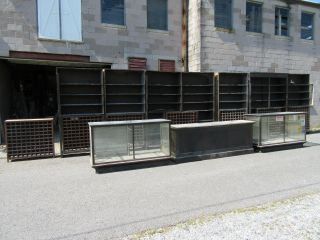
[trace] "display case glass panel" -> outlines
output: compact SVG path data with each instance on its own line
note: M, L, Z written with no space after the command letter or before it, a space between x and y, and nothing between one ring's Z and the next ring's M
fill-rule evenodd
M105 165L115 163L120 163L167 158L170 156L170 139L169 137L170 121L166 120L147 120L125 121L89 123L90 129L91 158L92 166Z
M278 145L285 144L289 144L304 143L306 140L306 117L305 113L299 112L281 112L277 113L247 114L245 119L255 121L253 128L253 142L255 146L260 147Z

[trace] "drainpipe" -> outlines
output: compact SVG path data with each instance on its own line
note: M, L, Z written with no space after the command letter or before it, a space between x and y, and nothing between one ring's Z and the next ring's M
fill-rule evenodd
M189 0L183 0L182 5L183 3L182 10L182 62L184 67L184 71L187 72L189 72L188 55L188 34L189 16Z

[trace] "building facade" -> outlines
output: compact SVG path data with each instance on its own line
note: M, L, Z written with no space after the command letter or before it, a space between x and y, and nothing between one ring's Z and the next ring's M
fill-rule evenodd
M128 69L128 57L145 58L147 62L147 68L151 70L158 70L158 59L175 61L177 70L181 70L181 33L182 5L181 1L158 1L140 0L136 1L122 0L105 1L101 0L73 0L69 1L51 0L2 0L0 4L0 56L5 57L10 55L9 51L35 52L40 53L67 54L88 56L92 62L106 62L112 64L112 68L119 69ZM162 9L161 15L156 13L158 8Z
M311 128L320 128L320 94L319 90L320 52L320 13L318 4L300 1L262 0L253 1L239 0L190 0L189 5L188 47L189 71L218 72L253 72L299 74L310 74L310 83L314 86L313 105L310 109L311 121Z
M174 67L165 65L170 71L219 72L305 74L310 75L310 82L315 89L310 110L312 128L320 128L320 102L318 74L320 67L320 33L318 29L320 18L319 4L292 0L258 0L254 1L238 0L138 0L134 1L124 0L94 0L90 1L80 0L2 0L0 4L0 57L5 60L0 62L1 93L0 100L2 119L6 119L12 108L10 102L18 102L14 98L26 89L35 84L33 79L38 79L38 88L42 88L41 81L52 81L48 86L52 95L47 101L50 107L56 86L54 85L56 72L49 60L85 61L95 63L109 63L113 69L130 69L130 58L145 59L147 70L160 70L159 60L174 62ZM31 68L11 59L24 57L48 60L40 70L38 66ZM46 54L54 54L49 58ZM34 95L29 102L34 101ZM10 92L11 100L7 96ZM76 64L72 67L81 67ZM26 75L29 80L25 80ZM29 112L24 110L19 112Z

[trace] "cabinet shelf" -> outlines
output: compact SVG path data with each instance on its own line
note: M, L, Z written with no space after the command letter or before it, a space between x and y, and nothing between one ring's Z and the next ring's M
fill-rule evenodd
M60 96L72 97L75 96L102 96L102 94L60 94Z
M245 100L227 100L229 101L225 100L219 101L222 103L237 103L241 102L242 103L247 101Z
M145 94L143 93L106 93L106 96L142 96Z
M287 86L292 87L305 86L310 86L310 84L290 84Z
M148 95L151 96L180 96L180 94L175 94L167 93L159 94L155 94L151 93L151 94Z
M269 84L251 84L252 87L269 87Z
M213 104L213 101L195 101L193 102L183 102L183 104Z
M202 95L213 95L213 93L185 93L182 95L187 96L192 96L195 95L193 96Z
M221 95L242 95L247 93L245 92L226 92L222 93L218 93Z
M102 106L102 104L97 103L94 103L90 104L61 104L62 107L74 107L89 106Z
M183 87L213 87L213 85L208 85L194 84L189 84L187 85L183 85Z
M147 86L152 87L180 87L180 85L176 85L164 84L150 84Z
M152 105L166 105L164 104L172 105L181 104L178 102L160 102L156 103L150 102L147 104Z
M287 100L292 101L301 101L310 100L310 98L290 98Z
M219 84L219 86L226 87L241 87L239 86L243 87L248 85L246 84Z
M134 86L144 86L144 84L133 84L127 83L129 84L122 83L120 84L105 84L105 86L129 86L127 87Z
M270 93L266 92L253 92L250 94L257 95L267 95Z
M60 86L102 86L102 84L94 83L60 83Z
M145 104L140 102L138 103L128 102L126 103L108 103L105 105L110 106L125 105L143 105Z

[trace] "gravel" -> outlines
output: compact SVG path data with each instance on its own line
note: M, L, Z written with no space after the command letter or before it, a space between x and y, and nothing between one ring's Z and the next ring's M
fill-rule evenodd
M185 240L190 239L212 239L216 240L223 239L240 239L251 240L259 239L295 240L305 239L316 240L320 240L320 193L314 193L295 198L251 208L242 209L226 213L203 217L195 219L170 227L151 230L125 238L126 239L161 240L181 239Z

